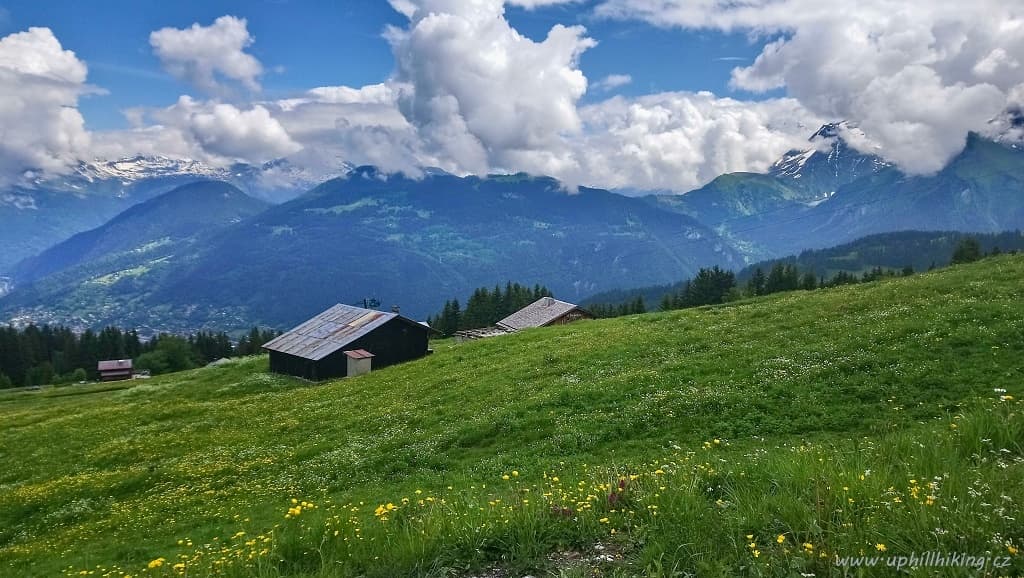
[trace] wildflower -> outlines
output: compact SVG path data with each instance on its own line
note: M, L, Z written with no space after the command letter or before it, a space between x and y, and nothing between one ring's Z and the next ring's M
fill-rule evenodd
M508 479L509 481L510 477L508 474L506 474L502 476L502 479L507 481Z
M151 569L157 568L162 566L166 560L162 556L153 560L148 564L148 568Z
M600 519L599 518L599 523L605 524L609 523L609 518L605 517Z
M519 472L517 470L513 470L511 473L512 477L517 477L519 476Z
M1018 549L1011 544L1007 544L1007 550L1009 554L1014 555L1018 554Z
M755 558L758 558L760 555L760 551L756 549L754 549L752 553Z
M1000 398L1001 401L1011 401L1015 398L1011 395L1001 395Z
M814 547L813 544L805 542L804 544L803 542L803 547L807 552L813 551Z
M784 534L779 534L776 540L777 544L782 544L784 543L786 539Z
M887 546L883 543L879 543L875 545L876 550L883 552L887 551Z

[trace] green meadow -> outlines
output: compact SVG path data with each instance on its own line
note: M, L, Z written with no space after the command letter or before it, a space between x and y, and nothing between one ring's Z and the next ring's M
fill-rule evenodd
M1024 574L1024 332L1024 256L1002 256L909 277L818 291L780 294L718 306L585 322L461 344L438 343L432 356L356 378L314 384L268 373L265 356L146 380L0 393L0 576L603 576L892 576L901 557L935 552L976 556L984 566L900 567L909 576L1014 576Z

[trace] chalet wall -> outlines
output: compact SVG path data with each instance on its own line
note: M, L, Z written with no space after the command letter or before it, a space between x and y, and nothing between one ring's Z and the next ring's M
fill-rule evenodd
M425 356L428 349L429 329L395 318L319 361L314 361L271 350L270 355L270 368L272 372L294 375L315 381L347 376L348 371L348 359L344 351L364 349L374 354L372 365L373 370Z

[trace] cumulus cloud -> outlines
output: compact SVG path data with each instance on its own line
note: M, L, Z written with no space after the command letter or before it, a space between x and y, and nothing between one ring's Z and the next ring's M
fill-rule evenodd
M317 87L298 97L263 103L293 138L304 144L304 150L292 160L326 174L335 171L344 162L355 164L372 164L388 172L403 172L414 175L418 173L421 166L419 140L415 129L400 112L397 105L398 93L403 88L397 84L376 84L357 88L342 86Z
M605 0L596 10L599 15L620 18L638 18L662 26L740 30L771 39L752 65L733 69L732 84L735 89L759 92L782 88L814 113L827 118L855 120L867 137L860 145L880 153L911 173L928 173L939 169L961 150L968 131L984 130L988 121L1010 106L1019 105L1019 87L1024 85L1024 69L1018 57L1024 53L1024 19L1017 3L991 0L966 3L955 0L908 2L904 0L864 0L853 3L834 3L806 0Z
M66 50L48 28L31 28L26 31L12 34L0 39L0 121L0 182L7 183L21 172L30 169L61 172L78 158L88 153L90 138L77 107L79 97L93 90L86 85L87 67L72 51Z
M580 173L574 180L600 186L685 191L701 185L724 173L739 171L764 171L787 150L806 145L808 132L822 121L809 113L795 99L776 99L753 103L718 97L708 92L693 93L671 92L632 98L617 97L584 107L581 113L587 128L585 136L574 144Z
M505 19L503 0L403 0L392 5L411 19L407 28L390 28L387 33L397 62L395 80L409 88L399 93L399 105L404 115L417 130L427 150L437 151L430 163L454 171L482 173L493 167L509 166L524 154L539 150L554 151L567 135L580 132L581 126L576 105L587 89L587 80L577 65L580 54L595 44L580 26L554 26L543 41L536 42L518 33Z
M233 162L259 163L296 153L302 149L266 107L257 104L245 110L230 104L213 101L208 102L198 101L188 96L183 96L174 104L165 108L133 112L137 116L141 114L140 126L132 130L98 134L97 150L104 157L113 158L130 154L155 154L200 160L215 164L227 164Z
M258 91L260 87L258 80L264 71L260 61L244 50L255 41L247 28L247 21L243 18L226 15L216 19L212 25L206 26L195 23L188 28L180 29L168 27L150 33L150 44L166 70L176 77L191 83L202 91L214 94L224 94L229 90L224 81L236 82L253 91Z
M606 91L614 90L616 88L632 83L632 76L628 74L611 74L594 83L593 87L597 90Z

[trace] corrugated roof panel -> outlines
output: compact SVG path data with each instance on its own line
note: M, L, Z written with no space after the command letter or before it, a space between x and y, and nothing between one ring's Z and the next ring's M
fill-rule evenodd
M498 326L517 331L526 328L541 327L550 323L567 313L579 307L577 305L548 297L542 298L499 321Z
M380 312L347 305L338 304L265 344L264 348L316 361L328 356L394 318L398 314Z

